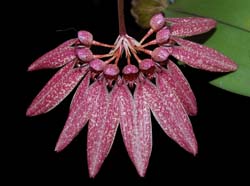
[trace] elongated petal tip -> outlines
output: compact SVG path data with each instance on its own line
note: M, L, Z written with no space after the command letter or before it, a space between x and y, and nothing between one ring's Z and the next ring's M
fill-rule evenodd
M134 158L132 160L135 167L140 177L144 177L146 175L147 169L149 162L150 157L152 148L152 144L150 142L149 147L145 147L147 148L151 148L149 149L142 149L141 151L137 152L136 153L136 149L131 149L130 156ZM141 146L144 144L138 144Z
M98 170L94 169L89 169L89 177L91 178L95 178L98 172L99 172L99 168Z
M88 169L89 177L91 178L95 178L96 176L99 172L101 168L103 162L99 163L95 162L98 164L90 164L88 161Z
M34 107L33 101L28 108L26 112L26 116L29 117L38 116L39 115L44 114L47 112L43 112L39 111L36 107Z
M194 155L192 156L196 156L198 152L198 148L197 141L195 140L193 140L193 142L189 144L189 146L186 150L192 154Z
M55 147L54 151L56 152L60 152L68 145L65 145L59 141L58 141Z
M142 153L147 153L145 152L140 152L137 154L135 153L131 155L134 156L134 159L132 160L135 167L139 176L142 177L144 177L146 175L147 169L148 166L151 153L151 149L150 149L148 154L145 154L147 157L143 157L144 154ZM152 144L150 144L150 148L152 148ZM132 151L131 151L132 153L134 152ZM146 149L145 151L147 151Z
M183 137L180 138L179 143L180 141L179 145L188 152L195 156L198 152L198 144L194 133L193 132L192 128L188 129L187 127L186 129L184 129L183 133ZM178 141L176 140L175 140L176 142Z
M35 107L34 106L33 101L30 106L28 108L26 112L26 116L29 117L31 117L43 114L42 112L38 111L39 110Z
M32 71L36 70L36 65L32 63L28 68L27 71Z
M103 161L102 160L99 162L91 162L91 164L88 160L88 168L89 176L90 178L94 178L98 173L102 165Z
M27 71L29 72L45 69L53 68L57 68L60 66L56 67L52 67L43 65L45 66L43 66L39 63L34 63L36 62L32 63L28 68Z
M54 150L54 151L58 153L59 151L60 153L60 149L57 148L57 145Z
M184 133L185 136L183 137L178 140L173 139L175 140L174 141L178 142L181 147L185 150L190 153L194 156L196 156L198 152L198 146L196 138L193 132L194 131L189 131L189 133L188 131L186 135L185 132Z
M65 133L61 133L61 134L56 144L54 151L56 152L60 152L64 150L71 142L78 133L77 134L73 134L66 136L66 134ZM75 131L70 132L72 133Z
M146 174L146 170L148 169L143 169L145 168L141 169L137 169L137 173L138 173L140 177L145 177Z
M192 153L195 157L198 153L198 149Z
M238 68L238 66L234 61L230 60L231 62L229 65L229 69L228 67L230 73L231 70L232 71L236 71Z
M136 157L135 159L136 163L135 161L134 164L136 168L137 172L140 177L145 177L146 174L149 161L149 159L145 160L147 161L141 159L137 160L136 161Z
M196 116L198 112L198 110L197 106L191 109L194 109L192 110L187 114L191 116Z
M34 110L30 107L29 107L26 112L26 116L31 117L37 115L32 111Z

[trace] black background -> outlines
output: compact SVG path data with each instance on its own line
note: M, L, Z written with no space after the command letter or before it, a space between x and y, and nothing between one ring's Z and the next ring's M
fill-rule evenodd
M219 75L217 74L197 70L187 67L182 69L190 83L197 98L199 110L198 115L190 118L199 144L199 152L196 158L182 149L175 143L168 138L153 118L153 149L147 173L145 178L140 178L130 160L124 147L119 130L110 153L96 178L91 180L88 176L86 154L86 143L87 127L85 127L75 140L61 153L54 152L54 146L66 120L72 93L59 106L47 114L30 118L25 116L26 109L36 95L55 72L55 70L44 70L32 72L26 72L27 68L34 60L64 41L71 38L76 37L77 30L85 29L92 32L96 40L113 43L118 33L116 0L103 1L99 0L60 2L54 1L53 5L40 1L32 2L16 16L16 23L22 23L14 29L16 41L14 45L17 52L15 56L12 51L12 66L11 71L14 75L14 81L10 84L13 95L9 104L10 109L5 109L10 116L7 123L11 128L8 133L6 153L7 157L6 161L7 165L5 172L12 177L8 180L32 185L45 184L95 185L106 184L123 184L150 185L160 183L171 185L183 182L189 184L197 183L201 185L210 182L215 184L219 180L223 182L233 181L246 181L249 164L249 136L248 127L250 123L250 102L249 98L231 93L212 86L207 82ZM130 1L126 1L126 16L127 30L130 35L138 39L146 32L137 26L129 12L130 6Z

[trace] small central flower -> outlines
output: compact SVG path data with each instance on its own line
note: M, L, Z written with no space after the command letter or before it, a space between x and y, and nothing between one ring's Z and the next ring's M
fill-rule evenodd
M109 152L115 137L118 126L120 127L123 139L130 158L140 176L144 176L149 162L152 146L151 111L165 133L185 150L195 155L198 151L197 142L188 115L197 115L196 99L187 80L174 62L170 60L170 56L185 63L190 66L195 68L218 72L227 72L236 70L237 66L234 62L222 54L211 48L186 40L181 38L204 33L215 27L216 23L213 19L199 18L166 18L161 14L157 14L150 19L150 28L140 42L126 34L124 24L119 25L120 34L113 45L107 44L94 40L93 35L87 31L78 31L78 37L65 42L36 60L28 69L29 71L47 68L55 68L62 67L51 79L34 99L27 111L27 116L33 116L45 113L57 106L74 88L78 86L71 103L68 118L56 145L55 151L61 151L75 138L84 126L88 123L87 151L89 173L92 178L97 174ZM108 48L108 52L103 54L95 54L91 51L95 47L101 47ZM123 8L121 0L118 7ZM122 14L118 16L123 19Z
M133 54L136 53L136 49L134 49L140 45L138 41L131 37L126 34L127 35L119 35L114 45L114 49L113 49L108 53L115 55L117 55L117 58L120 58L123 52L125 51L126 57L126 58L130 58L131 56L131 51Z
M137 60L139 64L140 60L138 56L137 55L138 50L136 49L140 47L140 43L133 38L127 35L127 34L125 35L119 35L114 44L114 46L107 55L103 55L104 57L109 56L109 59L108 59L104 61L105 65L109 64L113 62L115 64L113 65L109 65L105 68L114 69L119 69L119 73L120 72L131 80L132 80L129 76L133 74L134 74L135 70L137 74L138 70L136 66L132 65L131 64L131 57L134 56ZM125 52L126 64L118 64L120 63L124 63L123 59L122 61L121 58ZM105 74L111 77L111 74L110 74L106 72ZM123 67L124 67L121 71L118 66Z

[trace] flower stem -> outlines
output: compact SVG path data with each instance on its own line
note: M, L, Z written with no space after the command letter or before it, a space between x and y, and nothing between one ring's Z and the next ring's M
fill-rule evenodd
M118 0L118 8L117 6L118 10L118 14L119 30L119 34L122 35L126 35L126 30L124 16L124 0Z

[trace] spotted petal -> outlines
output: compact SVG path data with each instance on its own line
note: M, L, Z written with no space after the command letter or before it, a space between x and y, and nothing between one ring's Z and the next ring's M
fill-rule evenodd
M27 116L32 116L41 114L45 113L49 111L55 107L71 92L81 79L84 75L86 73L86 69L85 67L81 68L72 68L74 67L74 63L69 63L64 67L57 72L48 82L40 92L35 98L28 109L26 113Z
M173 36L184 37L196 35L208 32L210 30L216 27L216 21L212 19L207 18L193 17L188 17L184 18L166 18L166 21L171 24L170 29L172 37Z
M54 49L48 52L39 58L35 61L29 66L28 71L50 68L57 68L62 66L69 62L75 58L75 52L74 47L71 46L76 42L76 39L71 39L63 43Z
M147 80L143 84L143 93L147 100L147 103L152 111L156 119L166 134L175 141L182 147L189 152L195 155L197 152L197 142L195 136L193 132L192 126L187 114L176 96L169 86L167 86L160 81L162 79L158 78L157 81L157 89L153 84Z
M91 98L90 96L88 101L88 94L92 94L96 89L92 85L88 91L87 90L89 83L90 76L88 73L77 89L73 98L70 109L68 117L64 127L57 142L55 149L58 152L64 149L78 134L81 130L86 124L90 117L90 115L91 99L95 99L95 93Z
M199 44L186 40L179 38L172 38L181 46L178 46L172 47L171 55L172 55L179 60L186 63L187 64L192 67L205 70L217 72L227 72L234 71L237 69L237 65L232 60L215 50Z
M127 150L130 157L134 164L134 148L133 144L134 134L134 126L133 128L134 122L135 112L134 101L132 96L128 88L125 84L121 85L117 85L113 88L112 93L112 97L114 105L115 105L116 111L118 114L123 140Z
M147 104L146 98L143 94L143 89L140 83L139 83L135 90L134 95L135 106L136 112L135 123L133 131L135 132L135 139L133 139L136 146L135 145L134 154L135 162L137 162L137 169L140 175L143 176L145 175L149 161L152 149L152 132L151 115L149 106ZM138 151L140 152L135 152Z
M115 111L114 105L110 103L110 98L106 87L105 82L103 82L100 90L98 93L98 97L94 100L93 110L91 113L91 118L88 125L87 149L88 165L89 173L90 177L95 177L101 167L102 164L109 152L113 143L118 126L118 115Z
M180 100L188 115L192 115L192 116L197 114L197 106L196 99L192 90L188 82L178 67L173 62L169 60L168 63L167 68L169 69L165 70L161 70L163 71L160 73L158 73L158 77L156 78L161 78L162 83L165 84L166 82L166 86L170 86L173 91L174 89L174 91Z
M134 100L130 91L127 86L128 85L122 84L124 85L118 85L114 87L113 94L114 103L115 103L118 113L120 122L121 131L123 138L124 143L127 150L130 158L134 164L136 168L138 173L140 176L144 176L147 166L148 162L149 161L145 159L145 152L143 151L145 146L141 147L140 148L141 143L140 140L142 136L139 133L139 131L143 132L139 125L135 121L135 116L136 114Z

